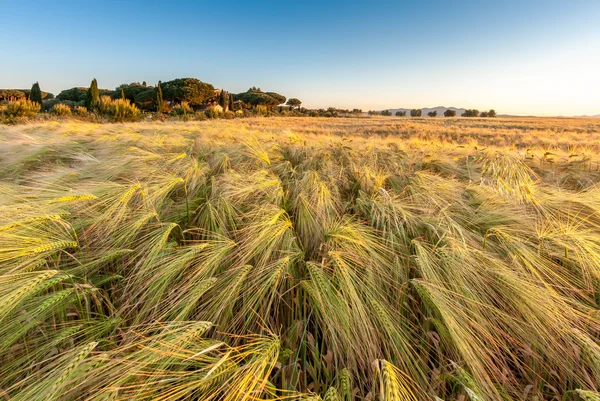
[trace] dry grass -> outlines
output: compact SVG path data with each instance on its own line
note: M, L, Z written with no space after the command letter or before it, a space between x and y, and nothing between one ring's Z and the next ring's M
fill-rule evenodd
M360 400L594 400L600 398L600 195L599 180L600 120L558 119L258 118L243 120L105 125L49 122L0 128L0 396L13 400L226 400L288 399Z

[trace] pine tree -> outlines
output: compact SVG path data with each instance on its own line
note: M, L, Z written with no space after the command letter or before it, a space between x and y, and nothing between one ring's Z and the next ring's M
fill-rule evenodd
M224 89L223 91L222 89L220 95L219 100L219 104L223 109L224 111L227 107L227 100Z
M41 105L42 103L42 93L38 82L37 81L34 85L33 83L29 96L29 100L37 103Z
M164 109L164 103L162 90L161 85L161 81L159 81L155 90L155 97L154 102L155 108L157 113L162 113Z
M229 102L228 107L229 105L229 110L234 111L235 111L234 108L234 101L233 96L230 92L229 97Z
M97 108L99 104L100 100L99 92L98 87L97 80L94 78L92 81L87 93L85 104L88 110L91 111Z

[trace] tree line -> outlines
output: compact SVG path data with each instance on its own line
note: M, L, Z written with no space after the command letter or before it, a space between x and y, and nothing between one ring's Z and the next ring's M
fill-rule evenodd
M51 93L42 91L38 82L34 83L30 89L0 89L0 103L4 103L4 114L13 114L19 116L33 115L41 110L61 115L93 113L97 115L104 115L115 121L135 120L144 112L152 112L159 115L168 114L185 117L200 112L209 118L261 115L286 115L331 117L357 115L363 114L361 109L346 110L333 108L315 110L303 108L300 100L296 98L289 98L276 92L264 91L257 87L251 87L247 91L235 94L215 88L212 84L201 81L195 78L179 78L164 82L159 81L155 86L137 82L120 85L113 90L99 88L97 80L93 79L88 87L75 87L61 91L56 97ZM479 112L475 109L466 109L462 117L496 117L495 110ZM369 115L393 116L390 110L376 111L370 110ZM423 109L411 109L410 117L421 117ZM456 110L447 109L444 113L445 117L456 117ZM407 111L398 111L394 114L398 117L407 116ZM437 117L437 111L430 111L428 117Z
M211 84L203 82L195 78L180 78L164 82L159 81L155 86L137 82L120 85L113 90L100 88L96 79L92 80L89 87L75 87L63 90L57 95L41 91L37 82L28 90L0 89L0 120L12 121L16 118L31 117L42 111L61 116L75 115L95 121L135 121L146 113L149 117L162 119L169 115L185 119L226 118L258 116L288 116L337 117L362 115L362 109L341 109L332 107L325 109L309 109L302 107L302 101L297 98L289 98L276 92L264 91L257 87L252 87L241 93L231 93L224 90L217 89Z
M480 112L476 109L466 109L461 116L464 117L496 117L497 115L495 110L491 109L488 111L484 111ZM368 115L392 116L392 112L389 110L377 111L373 110L369 110ZM422 109L413 109L409 111L411 117L422 117ZM443 113L444 117L456 117L456 110L447 109ZM407 111L397 111L395 114L396 117L403 117L407 116ZM427 113L428 117L437 117L437 112L438 111L434 110Z

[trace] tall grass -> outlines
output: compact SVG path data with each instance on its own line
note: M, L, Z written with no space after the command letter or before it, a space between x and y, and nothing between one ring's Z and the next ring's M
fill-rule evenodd
M563 144L532 146L526 152L490 142L485 146L411 137L331 134L335 121L313 133L293 133L275 122L260 119L241 122L98 125L79 123L0 127L0 396L13 400L441 400L595 400L600 398L600 194L595 153L569 158ZM547 152L557 155L549 164Z

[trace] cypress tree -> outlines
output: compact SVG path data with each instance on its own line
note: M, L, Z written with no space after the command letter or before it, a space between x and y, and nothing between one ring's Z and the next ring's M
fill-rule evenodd
M123 88L121 88L121 93L120 95L122 100L125 100L125 96Z
M163 112L164 108L164 103L162 90L161 85L161 81L159 81L155 90L155 106L156 112L161 113Z
M85 104L88 110L91 111L98 107L100 100L99 92L98 87L97 80L94 78L92 81L87 93Z
M225 110L227 106L227 101L225 93L224 89L223 91L222 89L220 94L219 101L219 105Z
M233 96L230 92L229 97L229 110L234 111L234 101Z
M29 96L29 100L37 103L41 105L42 103L42 93L38 82L37 81L34 85L33 83Z

